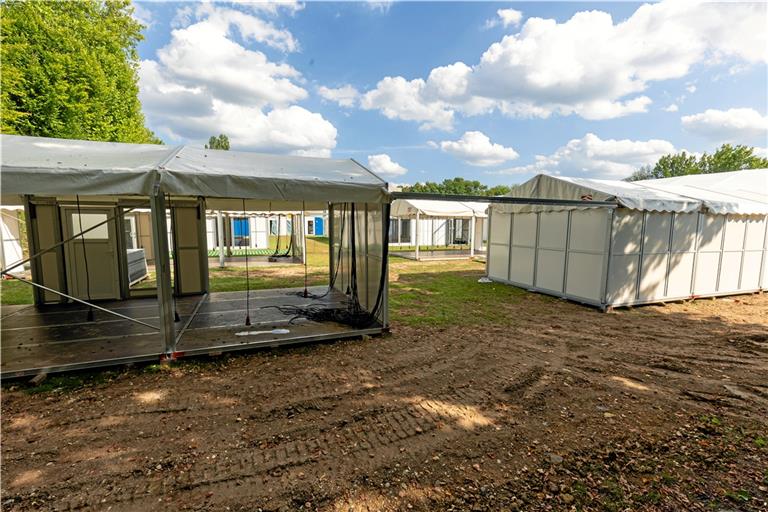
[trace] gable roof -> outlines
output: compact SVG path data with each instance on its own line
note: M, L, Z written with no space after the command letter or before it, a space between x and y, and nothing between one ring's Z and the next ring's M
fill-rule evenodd
M355 161L349 160L255 153L251 152L211 150L189 146L170 147L161 145L116 143L6 135L0 135L2 194L62 195L69 194L94 195L151 195L155 190L173 195L299 201L338 201L387 202L386 182Z

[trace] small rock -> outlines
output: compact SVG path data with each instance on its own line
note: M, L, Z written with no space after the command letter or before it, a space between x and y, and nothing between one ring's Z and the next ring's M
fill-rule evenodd
M552 464L559 464L563 462L563 457L556 454L550 453L549 455L549 459Z
M572 495L568 494L563 494L561 497L562 501L566 504L570 504L573 503L574 499L574 498Z

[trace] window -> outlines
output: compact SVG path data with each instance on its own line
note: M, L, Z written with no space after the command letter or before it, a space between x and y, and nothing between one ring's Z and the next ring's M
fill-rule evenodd
M75 211L71 216L73 233L79 233L106 221L109 216L105 213L83 213L80 215ZM109 231L108 224L104 223L98 227L86 233L79 238L98 240L107 240L109 237Z
M400 220L396 218L390 218L389 241L391 243L399 243L399 224Z
M401 219L400 230L400 242L410 244L411 242L411 219Z
M308 220L307 223L307 234L310 235L314 235L314 221L312 220Z

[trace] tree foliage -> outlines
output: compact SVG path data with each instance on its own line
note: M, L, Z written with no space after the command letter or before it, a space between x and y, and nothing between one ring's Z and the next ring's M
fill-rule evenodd
M208 144L205 145L206 149L230 150L230 143L228 138L225 134L221 134L217 136L210 136Z
M142 25L131 17L133 9L129 0L30 1L6 0L1 3L2 29L0 44L2 67L0 103L2 107L2 121L0 129L3 133L91 140L162 143L145 126L138 95L137 73L138 57L136 46L142 38Z
M431 193L450 195L466 195L493 196L504 195L510 191L510 187L502 185L490 187L476 180L466 180L460 177L449 179L445 179L442 183L428 182L418 182L414 185L402 187L404 192Z
M768 168L768 159L754 155L755 148L742 145L733 146L725 143L710 155L705 153L699 157L684 152L662 156L654 166L644 166L630 176L626 181L635 181L647 179L655 179L694 174L701 174L760 168Z

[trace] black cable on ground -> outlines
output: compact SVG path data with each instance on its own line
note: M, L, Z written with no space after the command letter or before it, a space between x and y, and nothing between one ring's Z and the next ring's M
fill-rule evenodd
M80 204L79 195L76 195L76 200L78 216L80 236L82 244L83 256L85 269L86 283L86 289L88 302L91 302L90 283L90 279L88 261L86 244L84 235L83 234L81 206ZM93 308L89 306L87 317L87 321L93 321L94 317Z

